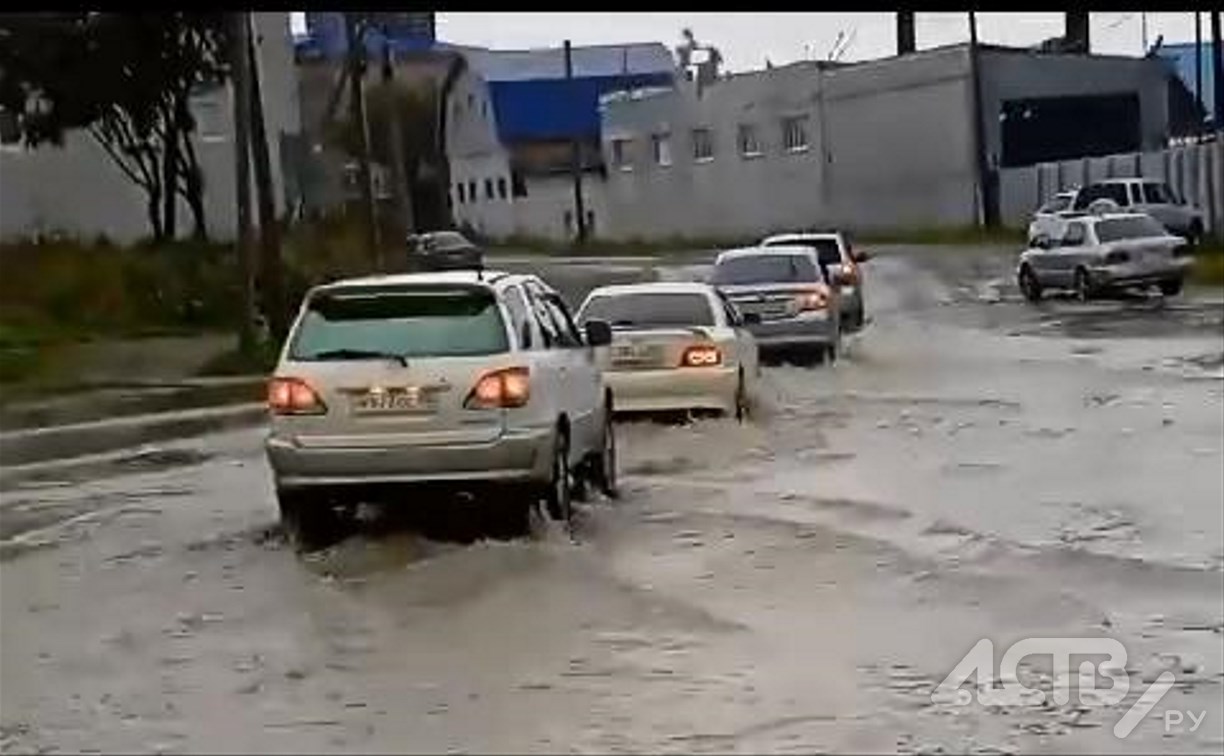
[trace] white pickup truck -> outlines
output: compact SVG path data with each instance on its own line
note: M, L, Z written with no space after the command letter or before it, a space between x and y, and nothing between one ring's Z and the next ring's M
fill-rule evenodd
M1170 232L1186 239L1194 245L1201 237L1204 230L1203 212L1183 201L1165 182L1139 178L1118 178L1092 183L1069 192L1059 193L1036 212L1027 232L1030 245L1039 238L1057 238L1062 234L1067 219L1089 213L1099 214L1104 213L1135 212L1147 214L1159 221Z

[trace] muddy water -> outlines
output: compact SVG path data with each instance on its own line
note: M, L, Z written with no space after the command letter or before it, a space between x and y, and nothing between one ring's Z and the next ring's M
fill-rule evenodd
M631 424L621 427L624 498L583 507L574 537L537 520L530 535L511 539L457 537L429 516L378 513L326 551L296 556L279 538L258 431L226 434L145 454L147 464L5 490L0 508L0 746L4 751L271 752L612 752L1220 752L1224 743L1224 410L1218 304L1189 298L1158 334L1139 316L1109 320L1065 302L1029 309L987 264L963 280L907 250L884 250L868 270L871 324L834 368L768 368L751 423ZM931 703L930 692L979 638L992 637L999 652L1019 637L1105 637L1123 641L1133 684L1122 709L945 707ZM1124 709L1164 667L1178 675L1175 688L1126 741L1111 734ZM1164 732L1162 713L1169 708L1209 712L1197 731ZM561 273L572 299L605 277L596 269ZM607 276L692 276L694 270L613 270Z

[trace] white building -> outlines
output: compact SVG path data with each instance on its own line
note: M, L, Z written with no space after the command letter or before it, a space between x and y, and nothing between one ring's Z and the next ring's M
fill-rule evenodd
M599 96L623 88L672 83L675 75L674 63L665 45L652 43L617 46L573 47L573 79L566 80L563 49L495 51L472 48L449 48L460 52L467 63L449 91L445 107L445 140L450 176L452 214L457 224L489 237L527 236L560 240L572 238L577 228L571 162L574 140L580 144L583 191L587 227L598 234L607 217L604 190L605 171L600 150Z
M145 192L128 179L88 133L80 131L67 134L62 149L47 145L31 151L16 143L0 146L0 238L55 232L88 238L104 235L117 243L133 242L150 234ZM299 135L301 125L289 14L284 12L252 13L270 160L279 213L289 211L282 157L282 143ZM204 178L204 202L209 235L216 239L233 239L236 233L232 105L232 89L228 86L199 94L192 103L197 125L195 147ZM183 237L193 231L190 210L180 197L178 232Z

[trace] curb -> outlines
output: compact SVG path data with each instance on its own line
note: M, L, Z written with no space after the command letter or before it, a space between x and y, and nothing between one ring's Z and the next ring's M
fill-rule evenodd
M92 422L47 427L0 434L0 469L55 460L65 460L160 441L201 435L217 431L260 424L267 419L267 407L262 401L192 410L137 415Z

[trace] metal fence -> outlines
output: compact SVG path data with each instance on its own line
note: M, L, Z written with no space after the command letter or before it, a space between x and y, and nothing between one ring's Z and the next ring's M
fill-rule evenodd
M1214 140L1197 144L1178 146L1156 152L1129 153L1004 169L1000 173L1000 209L1004 224L1013 227L1026 227L1034 210L1056 193L1092 182L1112 178L1140 177L1165 181L1182 197L1203 211L1205 227L1212 233L1224 226L1224 187L1220 178L1224 144L1218 134Z

